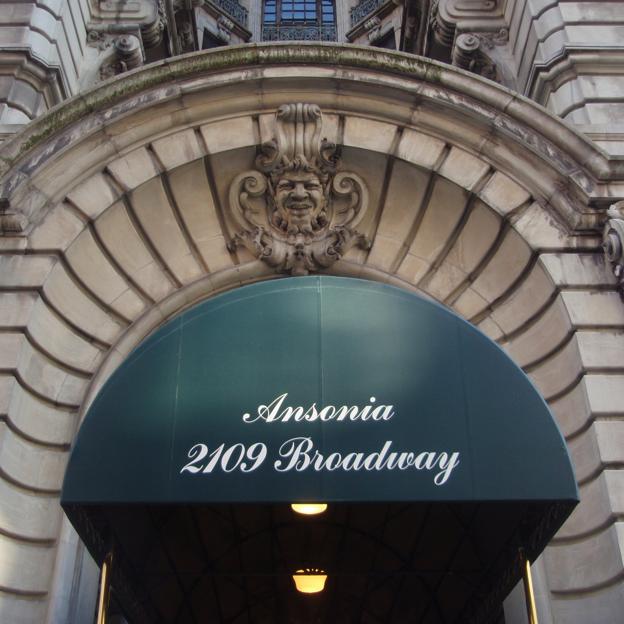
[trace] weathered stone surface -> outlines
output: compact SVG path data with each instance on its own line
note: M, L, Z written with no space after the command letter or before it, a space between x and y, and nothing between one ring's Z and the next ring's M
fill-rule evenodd
M103 174L97 173L87 179L76 187L67 195L68 199L76 205L85 215L94 220L107 208L117 200L118 194Z
M549 277L540 266L535 265L515 290L498 306L492 311L492 317L506 333L516 330L523 324L539 313L553 295L554 287Z
M70 322L88 334L106 343L114 340L120 333L122 325L118 319L114 318L91 297L86 294L73 280L68 274L65 268L59 263L54 268L45 282L43 288L45 295L54 308Z
M577 338L578 334L570 340L559 350L553 355L530 371L530 376L533 380L544 397L548 399L569 388L574 382L578 381L583 370L583 364Z
M116 84L90 96L85 118L95 111L102 130L110 130L115 142L81 143L85 162L63 162L58 141L48 143L36 125L27 140L48 150L35 153L18 141L6 153L23 155L23 176L36 171L39 162L54 162L36 177L38 190L19 189L29 214L41 216L55 204L45 195L64 192L79 211L52 209L44 219L35 219L29 249L65 248L77 280L63 266L63 258L0 254L0 285L10 289L42 289L53 310L29 293L10 292L0 306L0 319L10 327L29 326L42 354L18 333L2 335L1 357L45 398L29 394L8 375L0 383L0 411L7 414L18 431L7 445L12 473L38 488L48 476L28 473L29 461L51 466L27 446L65 445L71 437L71 413L50 402L83 403L88 380L65 370L59 360L75 368L111 372L126 358L130 343L117 343L123 331L137 343L156 324L209 293L268 277L264 267L243 252L236 256L225 249L232 225L222 213L232 177L252 163L257 143L267 140L267 111L286 93L302 98L311 94L328 104L327 139L336 141L345 130L344 160L370 184L373 210L361 224L368 235L376 234L374 253L353 251L335 266L335 272L377 279L403 287L428 284L439 298L450 297L456 308L495 339L507 339L518 363L530 364L545 354L549 357L532 371L544 394L558 396L552 408L568 436L585 500L563 535L582 537L554 547L570 553L555 560L552 587L567 598L551 600L556 624L611 624L622 609L620 572L603 564L601 551L621 560L621 539L593 544L587 532L608 533L609 505L620 514L621 416L622 312L609 275L588 232L602 218L590 208L619 193L614 168L585 141L518 97L443 67L431 65L431 80L424 77L424 62L396 56L391 74L379 64L385 53L358 52L357 60L370 66L336 68L343 52L332 52L331 65L307 64L305 76L297 66L275 65L266 74L254 50L256 67L250 72L213 71L197 57L158 68L171 84L149 96L173 101L162 109L147 98L152 69L129 79L132 102ZM520 14L512 45L549 63L546 53L559 54L569 32L550 33L552 11L544 10L541 25L532 25L536 4L531 2ZM33 514L23 526L26 537L49 539L43 519L47 509L15 503L4 530L11 531L20 512ZM103 171L107 166L120 185L146 198L136 209L137 222L130 219ZM468 196L456 184L472 189L493 208L492 219L462 221ZM35 598L18 613L2 593L1 620L7 612L11 623L45 621ZM187 241L155 181L160 167L168 169L172 193L190 237ZM569 181L576 191L565 225L546 202L566 195L556 184ZM420 223L414 222L428 170L442 162L440 174ZM402 129L384 212L378 211L389 152L398 138L397 127ZM513 220L513 228L481 267L499 216ZM218 194L214 198L201 159L203 148L200 138L208 145ZM111 357L101 364L89 336L112 346ZM96 221L96 237L80 232L79 212ZM589 105L579 114L611 120L609 108ZM577 86L598 98L601 85L581 76ZM2 240L3 250L24 251L22 242ZM549 250L532 269L530 250ZM212 291L205 289L201 259L207 265ZM187 287L177 291L163 264ZM9 191L25 181L16 173L6 184ZM564 335L577 328L585 329L564 345ZM173 102L175 89L193 95L180 100ZM20 442L20 432L45 444ZM76 133L64 135L52 132L69 142L79 140ZM532 197L541 202L514 213ZM0 489L0 507L12 498ZM300 46L298 54L307 55L313 46ZM150 110L167 112L150 121ZM49 580L51 567L39 566ZM259 134L251 115L259 115ZM617 94L615 82L604 91ZM201 126L201 138L189 124ZM49 531L57 531L54 517Z
M354 116L350 116L345 119L344 144L348 146L357 147L383 153L388 153L394 141L396 131L396 127L390 124Z
M35 256L13 255L8 254L6 255L0 255L0 286L7 288L36 288L40 287L51 270L56 260L54 257L47 255Z
M233 263L230 255L227 250L227 243L222 230L213 196L207 179L203 161L197 161L176 169L170 173L170 181L173 195L177 203L189 233L209 270L212 272L231 267Z
M580 590L598 587L614 579L622 570L622 559L620 553L620 530L619 523L579 542L563 545L554 545L547 551L545 558L549 582L553 591L564 589L569 590L575 589Z
M4 379L11 380L11 388L10 401L6 408L7 417L13 426L20 432L32 439L45 444L66 445L70 444L75 433L77 420L76 412L70 409L55 407L34 396L10 377L0 378L0 385Z
M535 203L529 208L521 213L518 218L513 220L513 226L518 232L534 250L564 248L569 245L568 237L561 224L548 214L542 207Z
M571 593L570 597L560 598L556 597L552 599L551 606L555 620L559 624L578 624L592 621L596 624L612 624L614 616L618 617L624 603L624 593L620 583L615 582L604 588L599 588L589 592Z
M620 297L616 292L578 291L568 291L561 294L572 323L576 326L624 326L624 306Z
M116 309L127 318L135 318L144 308L144 304L140 297L134 293L124 278L108 260L94 239L90 231L84 230L68 249L66 253L68 261L73 270L84 283L105 303ZM119 234L124 233L128 237L128 230L119 230Z
M478 267L479 263L485 259L488 252L495 242L501 226L500 220L497 215L481 202L477 201L472 208L470 214L459 235L442 263L426 286L427 291L437 299L444 300Z
M594 375L585 375L582 380L567 393L550 403L550 407L554 417L562 433L566 437L579 431L586 428L590 421L592 416L592 407L590 407L588 393L588 386L593 383Z
M196 135L192 130L185 130L152 142L152 147L162 165L168 170L181 166L200 158L203 154Z
M40 622L44 621L47 607L47 603L44 596L39 596L34 598L30 596L26 596L13 592L0 593L0 612L7 617L8 621L14 624L30 624L33 622Z
M47 213L42 223L37 225L29 238L29 245L31 249L38 250L64 250L78 235L84 227L84 223L68 206L61 203Z
M580 502L557 535L557 538L569 539L598 530L610 522L614 516L605 479L606 471L596 478L583 485L580 489Z
M19 437L10 430L4 423L0 423L0 469L13 480L18 482L21 486L37 490L54 491L60 490L67 458L67 451L42 447L34 444Z
M441 156L445 145L443 141L411 129L405 129L399 142L396 153L397 157L426 169L433 169Z
M158 172L154 163L148 152L145 148L140 148L128 154L109 163L108 168L113 175L116 181L120 183L124 189L131 190L157 175Z
M0 560L0 584L4 587L23 592L45 592L47 579L51 571L54 559L54 549L50 546L45 546L16 541L0 533L0 547L4 555ZM16 560L20 561L20 566L10 565Z
M508 230L500 246L471 285L471 289L489 304L504 294L507 290L512 288L515 281L520 278L523 271L527 268L531 255L531 250L522 238L513 230ZM462 294L455 304L458 309L463 309L465 305L464 298ZM481 309L472 309L470 316L476 313Z
M611 270L607 267L602 253L573 253L545 253L540 256L540 261L547 270L556 284L562 287L580 287L591 284L593 286L607 286L616 284L616 280Z
M521 366L529 366L561 346L564 342L570 338L573 326L570 321L565 303L561 297L557 297L554 301L540 316L538 320L529 326L526 330L510 341L502 344L514 361Z
M58 505L58 500L56 496L30 493L9 483L5 479L0 479L0 495L3 502L3 515L0 525L4 531L25 539L42 540L56 540L62 513Z
M417 232L409 248L408 253L398 270L398 275L409 282L416 283L423 277L431 264L442 250L459 221L465 208L465 192L458 186L442 179L436 179L428 205L423 207L425 212Z
M530 196L526 190L508 177L500 172L496 172L486 184L479 194L483 201L492 206L503 217L529 200Z
M5 327L22 327L27 325L37 298L37 293L33 291L27 292L9 292L3 293L0 297L0 326Z
M425 194L429 177L426 173L416 170L398 161L394 167L380 221L377 230L374 242L368 257L368 263L383 270L391 270L417 217L419 212L422 208L421 204Z
M151 298L158 300L167 295L173 288L172 280L166 275L159 264L150 251L135 227L129 216L126 208L122 202L117 202L101 215L96 224L96 228L104 243L119 265ZM142 310L144 306L142 302L136 310ZM128 289L124 279L124 291Z
M595 429L592 427L576 436L568 441L568 447L576 475L577 481L584 482L596 478L602 469L602 461L600 455Z
M211 123L201 126L201 132L208 150L209 154L215 154L220 152L256 144L252 118L247 116Z
M489 165L480 159L456 147L453 147L445 160L439 170L441 175L453 181L464 188L470 190L482 179L489 169Z
M161 257L168 268L181 283L187 283L199 277L202 272L189 247L185 240L174 214L175 209L170 203L166 195L160 178L156 178L136 189L130 194L130 202L149 240L158 250Z

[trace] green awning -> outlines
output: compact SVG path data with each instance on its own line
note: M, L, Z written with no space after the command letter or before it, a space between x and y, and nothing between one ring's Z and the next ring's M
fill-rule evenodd
M546 405L524 373L494 343L465 321L433 302L389 286L352 279L311 277L280 280L245 287L198 304L161 327L116 371L95 400L81 428L68 467L62 495L62 504L117 503L284 502L298 500L348 501L426 501L577 500L577 489L566 446Z
M291 622L358 621L363 623L480 624L497 621L503 599L520 577L519 548L533 561L579 501L567 447L546 405L524 373L489 338L442 306L394 287L353 279L325 277L279 279L240 288L196 305L159 328L112 375L91 406L76 439L63 485L62 506L98 563L109 549L114 549L113 602L132 624L217 622L230 624ZM290 574L303 567L324 569L329 575L327 592L314 598L297 596ZM329 502L326 513L308 518L293 513L288 502Z

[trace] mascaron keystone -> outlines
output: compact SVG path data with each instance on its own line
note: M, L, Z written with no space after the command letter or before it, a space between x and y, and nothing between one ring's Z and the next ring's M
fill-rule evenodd
M371 248L368 239L354 229L364 216L368 205L368 192L364 181L355 173L338 170L338 159L336 145L322 138L322 115L318 105L298 103L280 106L276 114L274 139L263 144L255 162L256 168L240 174L232 181L229 193L229 206L233 217L240 228L227 246L232 251L242 246L277 271L294 275L306 275L310 272L329 267L352 247Z

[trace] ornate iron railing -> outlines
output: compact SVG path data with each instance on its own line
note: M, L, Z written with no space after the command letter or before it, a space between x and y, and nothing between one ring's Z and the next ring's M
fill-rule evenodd
M277 26L263 25L262 34L262 40L267 41L290 41L297 40L336 41L336 27L333 25L311 25L301 24L299 25L283 25Z
M389 0L360 0L360 3L350 9L350 15L351 27L353 27L367 17L372 12Z
M245 7L241 5L235 0L211 0L211 2L222 9L242 26L246 27L248 19L248 11Z

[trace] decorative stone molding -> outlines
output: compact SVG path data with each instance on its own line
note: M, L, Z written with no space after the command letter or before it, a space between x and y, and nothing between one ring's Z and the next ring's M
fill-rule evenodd
M470 34L477 37L482 41L483 45L481 49L490 49L497 45L507 42L508 36L502 10L501 3L496 0L432 0L430 26L435 42L440 46L449 49L451 58L455 56L458 39L464 34Z
M505 28L501 28L499 31L479 32L477 35L481 42L482 47L489 50L493 49L496 46L501 46L506 45L509 41L509 31Z
M611 205L607 211L607 215L609 219L605 225L603 233L603 248L606 260L612 267L613 272L618 281L618 289L622 298L624 299L624 199Z
M234 28L234 24L231 20L224 16L220 16L217 20L218 35L224 42L229 43L231 39Z
M181 53L186 53L196 51L196 46L191 11L181 10L175 13L176 28L179 44L179 49Z
M91 47L96 48L101 51L105 51L107 49L112 46L115 38L114 35L108 34L107 33L95 30L89 30L87 34L87 45Z
M480 40L475 34L465 33L457 37L453 51L453 64L464 69L470 69L476 58L480 45Z
M104 80L113 76L138 67L143 64L143 54L140 42L138 36L125 34L109 40L102 38L99 39L100 43L98 46L102 51L112 46L113 50L113 55L106 60L100 67L100 78Z
M24 215L12 210L8 199L4 198L0 198L0 236L20 235L24 231L28 224L28 220Z
M256 160L256 169L239 174L232 182L229 193L229 206L233 217L241 229L228 244L231 252L242 246L279 272L302 275L330 266L355 245L367 250L370 246L368 239L354 229L364 216L368 206L368 191L365 183L357 174L350 172L337 172L338 158L335 145L322 138L322 114L318 105L298 103L282 105L276 115L276 138L263 144Z
M447 19L440 11L440 2L434 1L431 8L431 27L434 38L438 44L449 49L452 46L455 35L455 31L456 25Z
M152 22L141 26L141 35L145 48L151 48L160 44L162 40L164 31L166 24L166 15L164 3L164 0L158 0L157 5L157 18Z
M376 16L375 16L365 22L364 27L366 30L369 41L373 41L377 39L380 33L381 29L381 20Z
M495 64L487 55L483 50L484 44L481 34L469 33L463 33L456 37L452 53L452 63L456 66L473 72L491 80L498 80L497 69Z
M369 15L379 8L379 7L387 2L387 0L361 0L358 4L350 9L350 18L351 26L353 27L363 20Z
M337 31L334 25L299 24L293 25L288 24L286 25L274 26L264 25L262 29L262 41L335 41L337 38Z
M248 17L248 10L236 0L209 0L215 5L219 7L235 20L243 27L247 27Z

